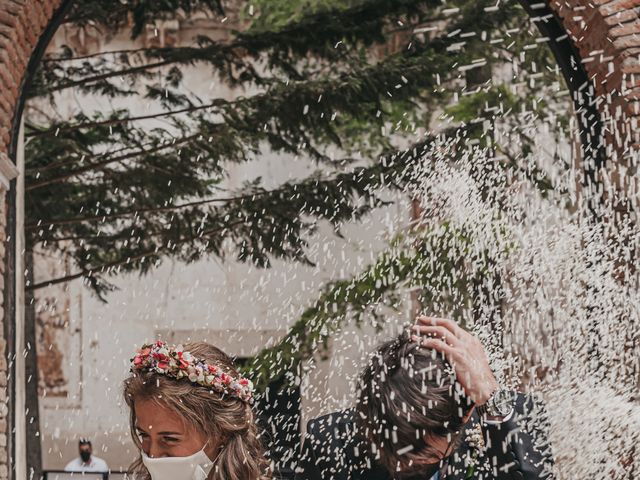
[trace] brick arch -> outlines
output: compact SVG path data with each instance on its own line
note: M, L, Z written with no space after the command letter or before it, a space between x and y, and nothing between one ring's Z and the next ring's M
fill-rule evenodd
M626 159L635 154L640 146L640 131L637 124L640 119L640 0L632 0L551 0L550 6L561 20L568 35L578 50L581 60L594 88L605 133L606 156L613 161Z
M33 63L32 58L40 41L51 21L64 0L0 0L0 77L3 87L0 93L0 152L8 154L11 149L12 134L15 126L16 113L21 113L21 96L27 76L29 63Z
M560 27L578 53L580 70L585 71L587 82L572 85L576 91L584 88L588 82L595 91L586 105L586 130L596 129L595 133L588 131L581 137L584 148L588 142L601 143L607 164L629 162L633 168L635 152L640 148L640 131L637 126L640 115L640 0L521 0L532 16L536 15L541 4L545 10L551 8ZM16 174L12 161L16 153L17 122L21 115L24 101L22 94L50 38L71 0L0 0L0 112L0 215L0 276L6 280L0 284L0 480L12 478L8 465L18 463L13 448L11 413L2 407L8 395L11 400L14 386L7 382L7 343L10 351L15 319L12 302L14 289L12 242L4 249L6 235L15 230L15 200L11 190L4 196L10 181ZM567 73L574 67L560 49L556 54L558 61L566 63Z
M24 411L24 405L20 400L24 393L16 395L16 387L26 379L22 355L14 356L16 340L22 338L16 333L20 329L16 322L15 272L16 204L14 179L18 172L14 164L16 152L18 124L24 105L23 93L32 76L47 45L72 0L0 0L0 480L29 478L26 469L25 428L17 425L16 418L22 417L22 424L26 426L25 416L15 413Z

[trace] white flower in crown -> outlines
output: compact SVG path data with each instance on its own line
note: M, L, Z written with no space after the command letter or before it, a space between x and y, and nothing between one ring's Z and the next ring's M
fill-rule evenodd
M194 359L194 357L190 354L192 353L187 352L183 352L182 358L186 361L188 362L192 362Z

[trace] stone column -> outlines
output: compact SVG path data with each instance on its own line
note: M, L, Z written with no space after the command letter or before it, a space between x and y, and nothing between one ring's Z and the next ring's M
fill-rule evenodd
M8 366L7 361L7 340L4 336L5 328L5 322L13 320L5 318L4 297L0 294L0 480L5 480L9 478L8 439L8 427L11 423L8 416L13 413L8 410L8 402L10 394L8 390L9 386L7 375ZM0 152L0 292L4 290L5 259L6 223L7 215L6 194L10 186L10 181L17 176L17 168L4 153Z

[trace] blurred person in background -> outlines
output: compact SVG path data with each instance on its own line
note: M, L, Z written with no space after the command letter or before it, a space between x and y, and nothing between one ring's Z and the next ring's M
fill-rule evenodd
M81 438L79 441L79 457L78 457L71 461L66 465L64 470L68 472L108 472L109 470L107 463L102 459L92 454L92 445L91 441L85 438Z

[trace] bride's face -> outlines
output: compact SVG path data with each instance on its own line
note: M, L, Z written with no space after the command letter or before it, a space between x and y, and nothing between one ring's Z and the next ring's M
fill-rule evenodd
M134 404L136 423L135 427L142 444L142 448L146 455L153 458L168 457L182 457L191 455L201 450L206 443L205 452L209 458L213 458L218 446L211 439L208 443L204 434L186 422L175 412L151 400L137 400Z

